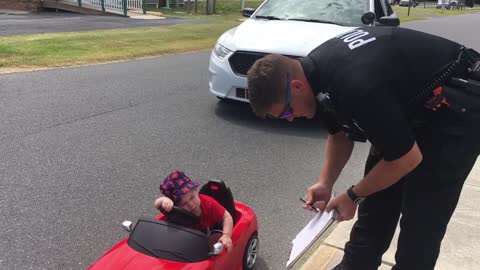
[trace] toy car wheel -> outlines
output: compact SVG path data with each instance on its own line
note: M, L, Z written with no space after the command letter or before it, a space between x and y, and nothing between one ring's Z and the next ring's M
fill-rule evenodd
M257 234L257 233L252 234L252 235L247 243L244 253L243 258L243 270L249 270L253 269L254 266L258 255L259 244L259 240Z

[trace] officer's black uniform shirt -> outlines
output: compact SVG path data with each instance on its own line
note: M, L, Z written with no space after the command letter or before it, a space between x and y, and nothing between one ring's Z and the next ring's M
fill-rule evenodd
M385 160L394 160L399 158L409 151L415 142L414 134L409 124L406 109L407 102L427 85L435 75L442 71L449 64L459 56L461 46L454 42L432 35L403 28L383 27L362 27L336 37L315 48L308 56L300 59L307 78L316 94L323 93L328 93L332 100L336 112L334 119L330 113L324 111L321 118L325 118L329 133L333 134L341 130L345 119L350 119L359 129L365 133L368 139L376 148L380 150Z

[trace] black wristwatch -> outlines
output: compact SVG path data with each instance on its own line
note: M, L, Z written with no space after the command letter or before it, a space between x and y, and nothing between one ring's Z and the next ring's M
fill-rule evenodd
M353 185L347 190L347 194L349 197L354 203L358 205L363 202L366 198L364 197L359 196L356 194L355 194L353 190L354 186Z

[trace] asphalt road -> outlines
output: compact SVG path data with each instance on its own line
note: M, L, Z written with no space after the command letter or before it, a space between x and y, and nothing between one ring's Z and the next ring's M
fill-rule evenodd
M114 244L127 235L118 226L125 219L135 220L138 216L153 216L157 214L152 205L158 193L158 184L170 170L181 168L194 179L204 183L208 177L222 179L230 185L235 197L254 208L258 216L261 246L258 269L283 269L291 246L290 241L312 216L303 211L297 197L303 195L305 188L315 181L322 163L326 131L314 121L301 121L291 124L279 121L260 120L252 116L247 105L217 102L208 92L208 52L194 53L83 67L0 75L0 217L0 269L85 269ZM473 25L480 22L479 14L411 23L404 26L435 32L480 49L480 36L473 35ZM343 190L361 177L368 144L357 144L351 160L335 189ZM468 30L462 29L462 23L472 28Z
M136 19L117 16L101 16L87 15L65 12L44 11L39 13L21 14L0 14L0 36L4 36L24 34L80 31L93 30L112 29L123 28L152 27L158 26L198 22L206 22L207 20L178 18L170 17L163 19Z
M404 27L422 31L430 33L444 37L480 51L480 37L478 27L480 20L480 13L466 15L438 17L430 20L422 20L409 22L402 25Z

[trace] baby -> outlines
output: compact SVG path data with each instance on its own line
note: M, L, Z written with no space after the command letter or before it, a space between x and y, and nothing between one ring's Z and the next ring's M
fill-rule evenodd
M197 189L200 184L192 182L181 169L170 173L163 181L160 186L160 191L165 197L157 198L154 204L157 209L169 212L172 210L174 205L190 212L199 217L199 223L191 226L192 228L204 231L212 227L216 224L223 224L223 234L218 241L224 244L229 253L233 244L231 238L233 224L233 220L229 212L214 199L208 196L199 193Z

